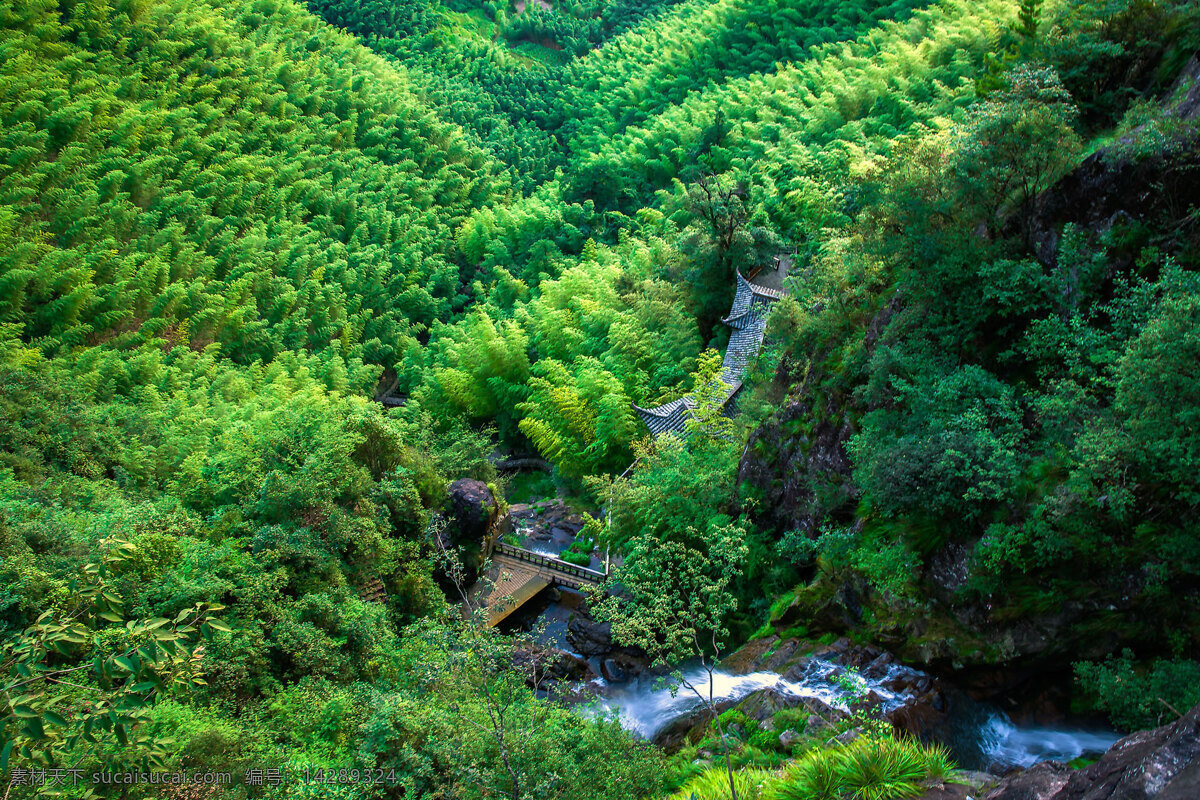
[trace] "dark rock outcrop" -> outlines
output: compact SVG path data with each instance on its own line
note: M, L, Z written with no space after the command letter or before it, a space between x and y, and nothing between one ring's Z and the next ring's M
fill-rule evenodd
M764 723L768 722L781 710L799 707L803 707L815 718L830 723L840 721L846 717L846 713L830 706L819 699L809 697L801 698L781 692L773 688L766 688L753 692L740 701L737 706L748 718Z
M1074 770L1066 764L1051 761L1038 764L1004 780L996 789L986 796L986 800L1045 800L1056 795L1067 783Z
M438 549L457 552L461 559L464 572L462 578L467 586L473 585L479 576L488 542L499 519L499 504L487 484L473 479L458 479L450 485L446 509L445 524L439 535ZM450 586L450 577L443 575L438 576L445 589Z
M565 549L573 542L585 523L585 518L558 499L525 504L516 504L509 507L508 514L517 533L526 541L550 545L559 550Z
M766 497L758 514L760 524L781 531L792 529L804 531L815 536L818 510L815 506L818 487L828 487L848 501L854 494L848 482L851 467L845 446L854 431L850 423L833 409L823 409L820 415L808 403L798 399L791 401L774 417L763 424L752 434L739 467L738 480L757 488ZM813 422L814 416L827 417Z
M583 611L577 611L571 618L568 624L567 640L576 651L586 657L605 656L613 652L614 648L611 638L611 624L595 621Z
M1200 796L1200 704L1181 719L1156 729L1137 732L1117 741L1097 763L1077 771L1057 762L1045 762L1007 779L986 796L985 800L1197 800Z
M574 608L570 616L565 636L568 644L584 658L593 660L599 673L607 680L614 683L620 683L642 674L650 669L651 661L644 651L637 648L626 647L614 644L611 638L611 624L595 621L590 615L586 603Z
M532 686L540 686L544 681L551 680L586 681L597 677L588 662L577 655L557 648L535 645L516 650L513 655L513 666L519 672L527 676L527 682Z
M498 513L498 504L487 484L477 480L465 478L454 481L450 486L448 504L448 530L455 543L482 543Z
M751 511L758 525L778 531L798 530L815 537L817 522L826 515L849 515L857 496L847 445L855 430L849 392L824 389L819 394L824 400L814 405L812 387L821 386L828 376L817 370L789 389L780 411L767 420L751 435L739 465L738 482L752 486L763 498ZM864 334L864 353L869 355L901 304L893 299L872 318ZM776 384L786 386L794 381L785 360L775 377Z
M1186 219L1187 209L1200 205L1200 150L1195 132L1165 146L1143 126L1110 147L1099 150L1037 199L1031 226L1031 238L1039 259L1047 265L1056 261L1060 232L1068 222L1099 234L1125 222L1157 222L1170 227ZM1189 122L1200 118L1200 59L1194 56L1168 93L1168 105L1162 111L1163 120ZM1143 136L1151 140L1156 151L1141 156L1135 155ZM1122 267L1123 253L1110 250L1110 258ZM1176 237L1183 241L1185 232L1177 229Z

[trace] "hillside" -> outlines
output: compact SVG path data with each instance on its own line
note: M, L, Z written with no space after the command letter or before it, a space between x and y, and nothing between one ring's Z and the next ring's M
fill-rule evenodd
M1155 0L565 0L549 3L463 0L0 0L0 777L12 798L48 796L35 772L230 774L220 785L72 784L70 798L613 798L963 800L1048 751L1079 767L1102 752L1053 750L1079 724L1138 733L1166 753L1190 751L1200 675L1200 369L1200 113L1200 2ZM484 562L497 545L582 568L593 593L551 584L493 628L490 590L526 580ZM1059 788L1142 774L1118 751L1087 770L1040 766L1021 774ZM1033 742L1017 761L980 761L956 731L994 729L1000 720ZM654 438L635 410L681 401L684 432ZM1011 776L994 798L1051 797ZM750 360L732 385L722 378L725 348ZM742 353L739 326L752 316L764 343ZM747 277L772 303L738 308Z

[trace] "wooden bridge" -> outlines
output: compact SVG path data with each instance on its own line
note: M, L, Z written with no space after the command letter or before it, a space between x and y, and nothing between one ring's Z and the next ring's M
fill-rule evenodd
M782 288L774 288L747 280L739 270L736 274L737 287L730 314L721 321L733 329L724 357L721 379L727 389L720 403L725 409L742 387L742 377L748 364L756 357L762 344L771 305L786 294ZM634 405L635 410L655 437L670 432L682 434L695 406L694 398L690 394L676 400L650 409ZM781 261L772 278L782 287L782 279L786 274L791 261Z
M494 627L548 586L563 586L577 590L601 584L607 577L605 573L565 562L555 558L502 542L497 542L492 553L491 567L486 576L489 580L481 582L478 594L474 600L476 604L482 603L487 609L487 627Z

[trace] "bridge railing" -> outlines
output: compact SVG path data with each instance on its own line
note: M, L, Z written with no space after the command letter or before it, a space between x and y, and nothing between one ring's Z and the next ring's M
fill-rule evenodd
M596 583L604 581L607 577L605 573L565 562L559 559L530 551L501 541L496 544L495 552L511 558L547 568L553 571L573 576L580 579Z

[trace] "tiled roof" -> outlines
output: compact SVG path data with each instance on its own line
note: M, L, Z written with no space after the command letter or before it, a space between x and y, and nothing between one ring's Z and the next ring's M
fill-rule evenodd
M757 355L765 333L766 320L765 316L752 319L745 327L735 328L731 335L725 354L723 362L722 379L728 384L739 383L747 365Z
M766 316L772 303L783 297L783 292L751 283L740 272L736 272L737 287L730 314L721 321L736 329L741 329Z
M683 433L687 419L691 417L691 410L696 405L690 396L685 396L674 401L649 409L634 406L635 410L654 436L658 436L669 431Z
M736 276L737 288L730 314L722 321L734 328L724 356L721 379L728 389L722 401L723 407L739 392L746 367L756 356L762 344L770 307L777 300L784 296L783 292L754 284L744 278L739 271ZM649 409L635 406L635 410L655 437L670 431L682 434L696 402L690 394L678 399Z

